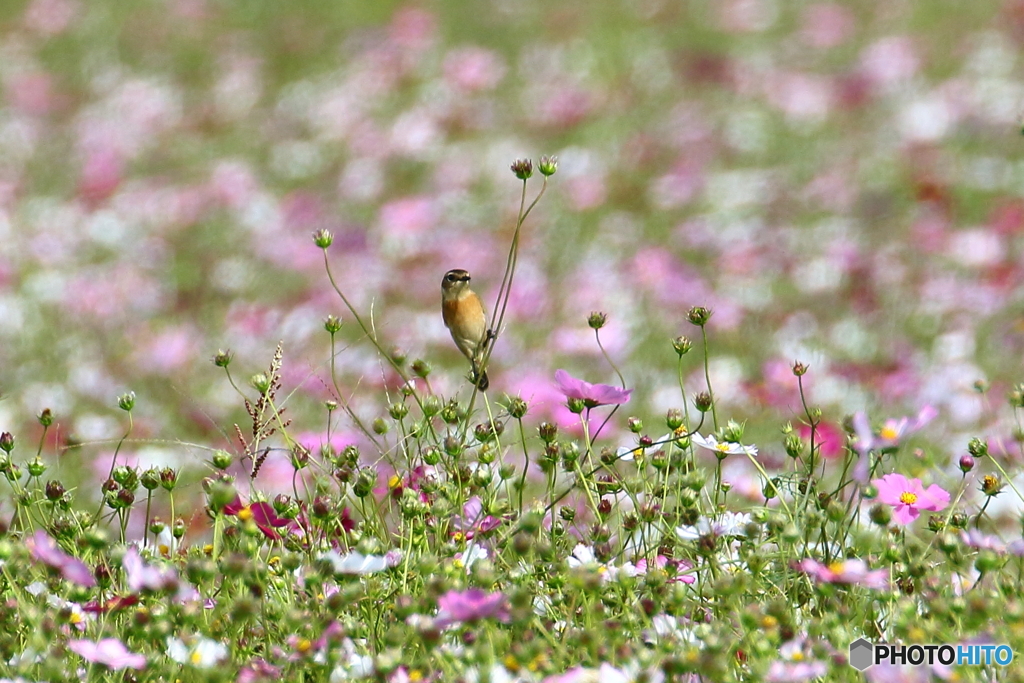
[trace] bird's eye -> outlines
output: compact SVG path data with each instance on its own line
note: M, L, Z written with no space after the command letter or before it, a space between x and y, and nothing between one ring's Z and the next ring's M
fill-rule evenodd
M446 276L446 280L449 282L453 282L457 281L457 277L454 274L450 273Z

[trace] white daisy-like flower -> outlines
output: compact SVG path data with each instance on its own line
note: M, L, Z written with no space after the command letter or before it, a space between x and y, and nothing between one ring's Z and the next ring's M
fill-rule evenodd
M705 437L695 432L691 437L691 441L696 445L715 452L720 455L745 454L751 456L756 456L759 452L755 446L749 446L727 441L719 442L715 436L711 435Z
M375 670L372 657L358 653L354 642L350 638L346 638L341 643L342 651L342 660L332 671L329 679L330 683L338 683L342 681L368 677L374 674Z
M384 571L390 566L387 556L365 555L355 551L343 557L337 551L332 550L322 554L319 558L329 561L335 574L366 574Z
M614 580L621 575L632 577L637 576L638 571L633 563L627 562L621 566L615 566L602 563L598 561L592 549L584 544L577 544L571 556L566 559L570 568L588 567L595 567L604 583Z
M639 457L643 457L646 449L640 446L620 446L616 451L616 455L619 460L629 462L635 461Z
M470 541L463 552L456 555L455 562L456 566L461 566L465 568L467 574L470 573L472 565L478 560L487 559L488 555L488 551L480 546L474 541Z
M671 640L679 644L688 643L693 644L697 642L696 638L691 627L684 627L676 616L660 614L652 617L652 625L657 639L664 639Z
M208 638L200 637L193 639L189 645L177 638L167 637L167 654L173 660L182 664L189 664L195 667L204 669L211 668L227 659L229 654L227 647L223 644Z
M706 517L701 517L694 526L681 526L676 528L676 535L683 540L694 540L710 534L717 536L741 536L745 535L744 527L751 521L750 515L746 513L724 512L718 519L713 521Z

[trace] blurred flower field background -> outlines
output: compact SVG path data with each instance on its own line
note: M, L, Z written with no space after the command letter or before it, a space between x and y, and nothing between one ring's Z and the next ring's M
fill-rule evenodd
M806 402L822 412L814 437L825 457L839 458L858 411L876 427L892 416L929 414L899 470L952 489L970 438L981 438L1000 467L1019 472L1021 431L1014 412L1024 375L1024 164L1020 120L1024 102L1024 2L783 2L765 0L518 3L449 1L414 3L12 0L0 4L0 431L15 434L21 456L38 446L49 470L89 508L99 504L116 449L119 464L181 470L176 512L154 501L165 520L182 515L192 541L208 541L207 491L199 483L215 450L241 455L234 425L247 429L246 406L213 357L228 352L232 379L255 401L247 382L283 348L278 399L291 421L287 441L278 437L253 488L268 496L292 492L291 440L314 452L356 444L373 463L369 438L339 410L329 431L325 400L346 403L365 425L386 420L402 381L368 341L332 287L311 234L326 229L334 238L327 256L337 284L394 356L430 364L428 393L467 400L467 366L440 319L440 279L450 268L466 268L490 310L501 283L523 189L508 167L518 157L557 156L558 170L524 225L506 322L489 363L490 397L521 397L530 435L546 420L576 438L584 436L553 376L560 367L589 382L619 384L587 321L592 311L608 314L599 338L633 393L600 434L603 448L635 447L638 433L659 435L667 413L706 389L702 330L687 320L692 306L707 307L708 368L718 412L746 425L741 434L769 471L787 466L784 425L810 436L793 363L804 363ZM953 504L982 506L1019 539L1020 495L987 500L975 485ZM725 478L747 504L765 503L752 458L728 460ZM332 380L330 314L340 318ZM141 539L147 517L133 516L127 537ZM129 438L129 420L116 401L134 391ZM683 334L694 348L681 358L672 345ZM14 498L4 495L0 514L11 517ZM48 408L53 422L45 432L37 417ZM629 415L648 423L631 431Z
M528 222L504 341L493 353L494 390L524 397L536 418L558 417L551 372L564 365L596 382L614 379L585 323L591 310L609 314L603 341L636 390L630 413L661 412L680 403L672 338L694 333L684 314L694 304L711 308L712 374L718 400L745 418L758 442L779 444L778 426L800 410L790 363L809 364L808 392L832 426L857 409L881 416L936 405L944 418L930 433L939 449L953 453L979 430L1013 444L1001 398L1021 374L1022 166L1017 120L1024 97L1018 43L1024 31L1024 8L1017 3L974 3L962 12L913 4L733 2L547 6L374 3L373 8L315 4L91 3L42 0L6 3L1 11L3 107L0 118L0 363L0 426L27 435L43 407L54 411L58 444L111 440L122 432L111 398L130 389L139 396L134 433L144 457L178 460L191 454L167 439L225 448L243 408L209 358L228 349L243 377L265 367L277 341L285 343L285 380L294 416L328 398L326 314L344 315L308 236L321 227L335 232L334 267L343 289L361 311L372 311L383 341L433 365L433 389L447 397L466 387L462 363L439 316L439 277L450 267L466 268L491 308L515 219L519 188L507 167L515 157L549 153L559 158L558 180ZM345 324L337 366L361 416L381 415L381 366L356 326ZM683 367L691 390L704 383L699 363ZM107 460L102 448L85 448L68 461ZM294 428L322 430L321 413L299 419ZM991 383L991 404L974 390L977 379Z

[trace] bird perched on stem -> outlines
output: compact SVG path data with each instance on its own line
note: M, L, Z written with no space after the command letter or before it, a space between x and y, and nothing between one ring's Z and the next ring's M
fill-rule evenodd
M472 364L472 380L480 391L486 391L489 385L489 381L486 372L481 371L480 361L488 339L486 315L480 298L470 287L471 276L466 270L454 269L447 272L442 279L442 312L444 324L450 331L455 344Z

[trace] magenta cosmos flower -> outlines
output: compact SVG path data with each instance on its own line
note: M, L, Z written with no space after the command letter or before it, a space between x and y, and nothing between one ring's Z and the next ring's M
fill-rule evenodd
M68 648L90 662L104 665L113 670L126 668L143 669L146 665L146 659L144 655L130 652L122 642L115 638L107 638L97 642L86 640L73 640L68 642Z
M587 408L592 408L600 405L623 404L628 402L631 391L603 384L593 384L573 377L564 370L560 369L555 372L556 386L560 392L570 399L582 400Z
M454 624L492 617L504 621L509 617L505 601L505 597L501 592L489 593L477 588L472 588L463 592L455 591L449 591L438 599L439 610L436 621L436 625L441 628Z
M240 497L236 495L235 499L223 508L224 514L237 517L244 522L251 519L266 537L271 540L276 540L282 538L275 528L289 525L290 520L278 517L272 505L265 502L258 502L247 505L243 504Z
M934 511L942 510L949 505L950 494L934 483L925 490L919 479L908 479L901 474L891 473L879 479L873 480L872 484L878 489L878 500L886 504L894 506L894 519L898 524L907 525L919 516L921 510Z
M25 543L34 559L40 561L58 571L67 580L80 586L90 588L97 585L94 576L86 565L80 560L65 553L45 531L39 530L31 537L26 539Z

